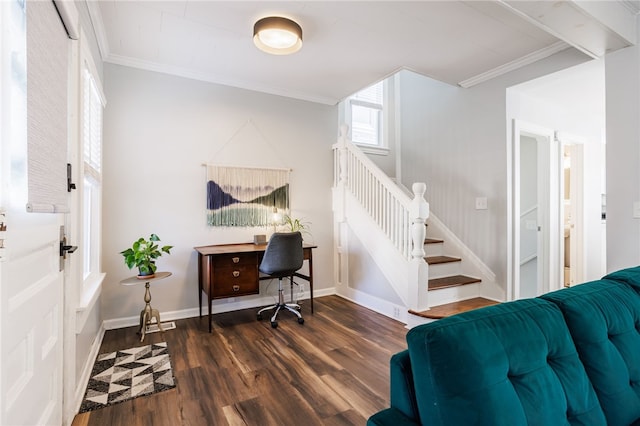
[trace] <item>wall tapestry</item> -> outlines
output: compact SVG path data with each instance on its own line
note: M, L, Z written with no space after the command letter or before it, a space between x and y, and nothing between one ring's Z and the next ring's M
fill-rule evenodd
M243 227L266 226L272 225L274 209L281 213L288 213L289 207L289 169L250 168L207 165L207 221L209 226L234 226Z

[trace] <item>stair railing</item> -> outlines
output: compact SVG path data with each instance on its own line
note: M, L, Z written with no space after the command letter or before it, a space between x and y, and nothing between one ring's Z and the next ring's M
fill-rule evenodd
M337 143L333 146L334 158L334 212L337 222L349 221L345 210L347 205L345 197L350 195L377 225L377 232L382 233L395 249L397 254L404 260L404 274L397 270L383 271L397 292L400 297L411 310L428 310L427 297L428 267L424 258L425 223L429 215L429 206L424 197L426 185L420 182L412 184L413 198L409 197L396 183L383 172L354 144L347 137L348 126L342 125L340 131L340 136ZM384 262L391 268L403 267L394 265ZM398 282L394 277L402 277L404 282Z

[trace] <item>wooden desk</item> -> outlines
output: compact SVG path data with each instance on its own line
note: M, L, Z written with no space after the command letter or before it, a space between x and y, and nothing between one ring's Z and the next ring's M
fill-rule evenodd
M209 332L212 332L211 315L211 300L255 294L259 294L259 281L272 278L268 276L260 276L258 268L267 245L256 245L252 243L244 243L242 244L214 245L194 247L198 254L199 313L202 318L202 296L203 290L207 295L209 328ZM293 275L309 282L311 307L311 313L313 313L313 280L312 249L318 246L304 243L303 247L304 259L308 260L309 276L297 272Z

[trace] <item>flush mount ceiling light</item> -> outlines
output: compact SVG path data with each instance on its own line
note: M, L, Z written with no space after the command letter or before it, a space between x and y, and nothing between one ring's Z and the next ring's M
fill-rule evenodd
M263 51L272 54L281 55L285 55L297 52L302 47L302 29L297 23L289 19L282 17L266 17L257 21L254 25L254 34L253 39L256 46Z

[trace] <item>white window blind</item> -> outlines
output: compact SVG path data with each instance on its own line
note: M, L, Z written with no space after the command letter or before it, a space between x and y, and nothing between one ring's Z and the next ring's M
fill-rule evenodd
M383 81L373 85L356 93L352 98L359 101L369 103L374 105L372 106L378 106L381 110L383 103Z
M89 70L85 68L83 74L83 145L85 174L89 176L99 183L101 181L102 147L102 131L103 109L104 102L99 88Z
M378 146L383 145L382 136L382 119L384 96L384 82L379 82L354 94L350 99L351 133L351 138L354 143L367 145Z
M52 1L26 3L27 9L27 153L28 189L27 210L33 212L68 212L66 171L67 155L67 91L69 38Z

